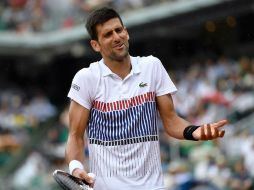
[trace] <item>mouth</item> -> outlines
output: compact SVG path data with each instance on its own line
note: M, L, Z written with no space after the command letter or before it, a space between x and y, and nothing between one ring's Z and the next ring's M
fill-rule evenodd
M124 48L124 44L120 44L116 45L112 48L118 49L119 49L119 50Z

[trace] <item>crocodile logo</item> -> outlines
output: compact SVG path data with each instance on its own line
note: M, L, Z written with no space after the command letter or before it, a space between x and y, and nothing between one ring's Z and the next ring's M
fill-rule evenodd
M142 88L148 85L146 84L148 83L141 82L139 85L140 88Z

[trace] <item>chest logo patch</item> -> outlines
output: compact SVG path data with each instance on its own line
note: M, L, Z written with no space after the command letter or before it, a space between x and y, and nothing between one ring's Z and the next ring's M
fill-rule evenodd
M141 82L140 84L139 82L139 87L142 88L148 85L146 84L148 83Z

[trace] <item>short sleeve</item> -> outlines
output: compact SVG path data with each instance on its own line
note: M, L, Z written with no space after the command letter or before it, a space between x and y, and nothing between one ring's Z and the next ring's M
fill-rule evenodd
M93 81L91 73L87 68L85 68L77 72L72 81L72 82L68 95L68 97L81 105L86 108L90 110L92 106L93 98L92 94L93 94L94 89L93 89L95 85L93 85Z
M168 73L165 69L161 62L158 58L155 58L155 62L154 69L155 73L154 73L156 84L156 96L161 96L167 94L173 94L177 92L177 88L176 87L172 81Z

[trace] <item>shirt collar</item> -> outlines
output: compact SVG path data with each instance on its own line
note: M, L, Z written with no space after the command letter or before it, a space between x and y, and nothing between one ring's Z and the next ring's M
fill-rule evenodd
M100 66L101 66L102 72L103 77L108 76L114 74L104 63L103 59L102 58L99 62Z
M131 59L132 68L131 72L134 72L132 73L137 74L141 72L140 66L139 63L139 58L137 57L132 57L131 55L130 59Z
M132 69L130 73L130 74L134 73L132 74L137 74L141 72L140 67L138 63L138 57L134 57L130 56L131 63L132 67ZM101 65L102 70L102 74L105 78L105 76L114 75L114 74L104 63L103 59L102 58L99 62L100 66Z

